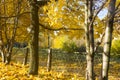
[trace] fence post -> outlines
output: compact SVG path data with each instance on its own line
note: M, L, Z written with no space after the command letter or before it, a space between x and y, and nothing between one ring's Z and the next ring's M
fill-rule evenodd
M48 73L50 71L51 69L52 64L51 66L52 60L52 49L50 47L48 50L48 55L47 68Z
M23 65L26 65L27 63L28 56L29 48L25 48L24 51L25 57L24 58Z

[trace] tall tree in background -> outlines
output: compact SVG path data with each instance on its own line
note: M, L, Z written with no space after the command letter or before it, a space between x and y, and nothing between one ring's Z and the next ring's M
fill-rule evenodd
M108 73L109 67L110 57L110 53L112 38L113 26L114 18L115 10L115 6L116 0L110 0L109 6L108 9L108 14L107 18L108 18L106 25L105 35L104 44L104 50L103 57L102 70L102 80L108 80Z
M8 5L6 4L10 1L8 0L4 0L0 1L0 2L2 6L1 7L1 11L0 16L1 14L0 18L1 16L0 21L1 19L0 34L0 39L1 37L0 41L1 43L0 47L0 51L2 55L2 61L6 63L7 64L9 64L11 60L11 56L13 47L14 39L15 41L16 31L18 27L18 20L19 16L18 16L20 11L21 1L22 0L17 0L12 2ZM7 16L12 12L14 12L14 17L12 16L13 17L8 16L10 17ZM12 9L7 6L10 6L14 9ZM10 22L11 21L8 20L15 20Z
M47 35L48 33L48 55L47 68L48 73L51 69L52 65L52 54L51 41L51 37L49 29Z
M31 30L31 34L30 47L30 63L29 74L33 75L37 75L38 73L39 60L38 49L38 41L39 37L38 39L39 31L39 23L38 10L39 8L37 4L37 0L31 0L29 1L30 5L30 12L31 10L30 17L31 25L30 26Z
M5 62L5 57L3 51L3 45L2 32L2 27L1 22L2 22L1 18L0 19L0 53L2 58L2 62ZM0 10L0 17L1 17L1 12ZM1 6L0 9L1 10Z
M16 11L15 15L17 16L14 18L14 26L11 39L7 38L7 48L6 59L5 63L8 64L10 63L11 59L12 52L13 46L15 40L17 28L18 28L18 24L19 16L18 16L20 12L21 0L17 0L17 4L17 6L14 6L14 7L14 11ZM13 3L13 5L15 5L16 3Z

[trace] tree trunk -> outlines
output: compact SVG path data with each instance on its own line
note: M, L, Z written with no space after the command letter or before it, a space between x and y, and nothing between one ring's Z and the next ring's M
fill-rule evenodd
M103 60L102 65L102 80L108 80L108 73L109 67L110 57L110 53L112 38L113 26L114 18L115 6L116 0L110 0L110 1L108 9L108 19L105 32L104 46Z
M9 44L8 42L8 47L6 53L3 54L7 54L5 56L6 60L5 58L5 64L9 64L11 60L12 50L13 46L11 40Z
M51 40L49 30L48 33L48 55L47 68L48 73L51 69L52 65L52 51L51 44Z
M2 33L2 29L1 22L1 18L0 19L0 52L2 60L2 62L5 62L5 56L3 50L3 44ZM0 15L1 17L1 12L0 11ZM1 6L0 8L1 10Z
M3 64L5 61L5 56L3 51L2 50L1 48L0 51L2 60Z
M39 9L37 5L36 4L37 0L30 0L30 11L31 11L30 15L31 19L31 27L30 25L31 29L31 33L30 48L30 61L29 74L33 75L37 75L38 73L38 69L39 63L38 65L39 61L38 48L39 48L38 45L38 41L39 37L38 39L39 33L39 22L38 9Z
M51 69L52 63L52 49L50 47L48 50L48 55L47 68L48 73Z
M0 28L0 52L3 64L5 61L5 56L4 51L4 47L2 39L2 34L1 36L2 32ZM1 26L0 25L0 27L1 27Z
M24 53L25 55L23 64L26 65L27 64L28 56L29 48L25 48L24 51Z
M93 5L93 1L91 0L86 0L85 11L85 29L86 43L86 58L87 62L86 75L86 80L94 80L95 79L93 67L94 67L94 36L93 27L93 23L91 24L92 19L93 15L92 7Z

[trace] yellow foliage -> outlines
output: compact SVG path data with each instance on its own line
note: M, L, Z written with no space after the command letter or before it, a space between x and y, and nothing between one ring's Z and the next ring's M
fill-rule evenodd
M71 9L67 6L68 4L67 5L66 0L60 0L57 2L54 1L56 0L51 0L51 2L47 3L49 4L43 7L44 12L47 16L48 17L41 16L40 20L42 23L43 24L47 25L45 24L48 23L47 26L51 27L52 28L57 29L62 27L63 28L83 28L84 24L84 20L83 16L84 16L83 12L80 10L75 10L77 9L73 10ZM72 3L72 1L70 1L70 4L74 4L74 5L73 9L78 7L78 3L76 2ZM77 31L74 31L74 36L75 36L79 35L75 32ZM73 33L72 35L69 36L73 37ZM63 32L66 33L66 31ZM82 31L81 29L80 31ZM82 6L81 7L82 9Z
M53 44L53 48L62 48L64 42L68 40L68 37L64 35L60 35L62 36L56 36L56 38L54 40L52 46Z

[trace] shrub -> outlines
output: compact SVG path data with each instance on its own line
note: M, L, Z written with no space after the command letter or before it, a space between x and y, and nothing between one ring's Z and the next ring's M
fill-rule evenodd
M86 48L85 45L81 45L77 50L79 52L86 52Z
M75 42L64 42L63 45L62 50L66 51L70 53L77 51L77 44L76 46Z
M116 57L120 57L120 39L116 39L118 40L113 40L111 50L111 55Z

